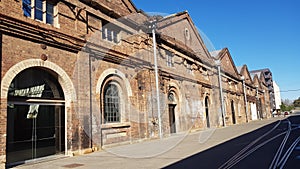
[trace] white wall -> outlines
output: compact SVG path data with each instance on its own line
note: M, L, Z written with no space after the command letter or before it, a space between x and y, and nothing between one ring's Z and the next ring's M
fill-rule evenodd
M254 103L250 103L250 108L252 120L257 120L258 119L257 115L257 111L256 104Z
M275 81L273 81L274 93L275 101L275 105L276 109L280 109L281 102L280 89L278 85L277 85Z

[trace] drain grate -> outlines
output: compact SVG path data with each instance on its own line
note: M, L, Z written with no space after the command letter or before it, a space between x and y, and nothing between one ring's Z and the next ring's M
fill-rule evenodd
M74 168L79 167L84 165L85 164L72 163L74 164L70 164L62 166L62 167L69 168Z

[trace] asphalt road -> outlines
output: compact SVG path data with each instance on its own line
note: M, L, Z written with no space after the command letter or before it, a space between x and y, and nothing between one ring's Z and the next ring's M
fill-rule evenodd
M300 112L297 112L287 118L270 124L252 132L248 133L226 142L207 150L191 156L165 167L166 169L171 168L199 168L212 169L210 168L223 169L234 168L241 169L239 168L248 169L248 168L255 169L265 168L274 169L280 168L293 169L300 169Z

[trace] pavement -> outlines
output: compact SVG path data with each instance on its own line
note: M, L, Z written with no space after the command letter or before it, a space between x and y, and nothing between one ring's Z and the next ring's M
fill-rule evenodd
M240 124L219 128L214 128L188 133L183 133L175 134L169 137L161 139L147 141L114 147L106 148L102 150L88 154L70 157L59 155L48 158L33 160L25 164L13 167L17 169L30 169L34 168L43 169L65 169L69 168L84 169L102 168L107 169L123 169L142 168L149 169L162 168L186 158L195 154L203 151L225 142L279 120L283 119L283 117L276 117L274 118L252 121L248 123Z

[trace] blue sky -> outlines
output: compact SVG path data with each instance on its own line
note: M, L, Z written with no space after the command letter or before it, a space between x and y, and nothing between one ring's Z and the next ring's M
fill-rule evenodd
M219 0L199 0L195 1L173 0L153 0L149 1L141 0L132 0L136 7L146 12L156 12L170 14L187 10L197 28L204 32L216 49L228 47L236 66L247 65L249 70L268 68L272 71L274 79L281 89L281 99L287 99L294 100L300 97L300 77L299 73L300 67L300 0Z

